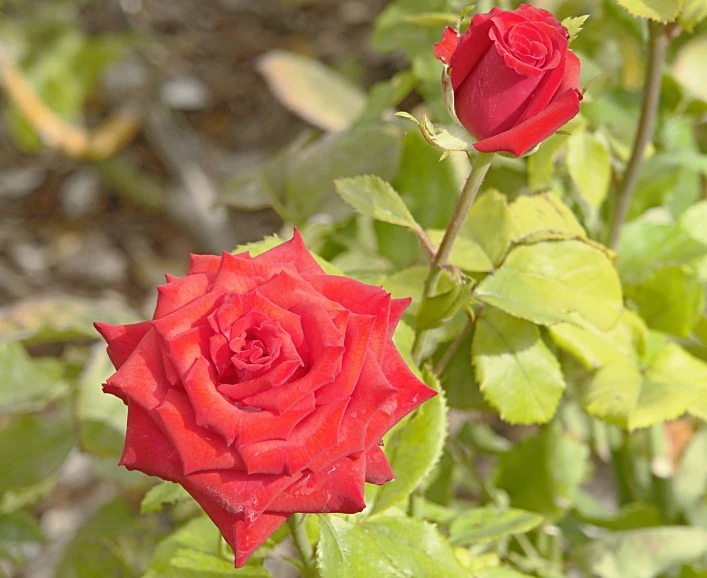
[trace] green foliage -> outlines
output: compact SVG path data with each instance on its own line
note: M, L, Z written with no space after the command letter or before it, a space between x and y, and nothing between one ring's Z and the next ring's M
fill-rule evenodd
M570 438L555 427L546 427L537 435L521 441L510 451L502 454L499 458L496 474L496 485L507 492L512 506L538 513L552 520L558 518L572 505L577 491L587 472L589 450L587 446Z
M472 348L472 360L476 370L476 378L486 401L509 423L523 424L548 422L553 416L565 385L558 361L543 341L535 324L514 317L490 306L483 310L478 320Z
M491 508L478 508L463 513L452 521L450 528L450 539L452 543L466 545L476 543L483 543L496 541L503 537L526 533L540 525L543 521L543 517L534 513L512 508L502 511Z
M140 507L141 513L146 514L144 513L160 512L165 504L173 504L190 500L191 497L182 486L171 482L163 482L151 488L147 493L142 500Z
M662 22L671 22L677 17L685 0L619 0L619 4L634 16L650 19Z
M519 246L513 249L497 271L483 280L475 291L475 295L484 302L503 310L512 315L540 324L548 324L585 320L604 330L610 330L617 321L622 309L620 283L612 264L603 252L580 241L570 240Z
M447 576L451 578L471 576L457 560L450 545L431 524L405 517L393 516L377 517L361 524L355 524L336 516L321 516L321 536L317 556L317 565L323 576L340 576L344 578L363 578L376 575L382 578L410 575L425 577Z

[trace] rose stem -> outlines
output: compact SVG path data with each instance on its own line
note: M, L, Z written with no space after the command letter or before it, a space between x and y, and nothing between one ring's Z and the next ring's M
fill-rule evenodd
M430 269L423 288L423 298L429 295L432 288L437 279L440 267L445 265L461 227L465 220L494 157L494 153L477 153L475 157L471 159L472 167L470 174L465 183L451 219L439 247L430 264ZM424 331L420 331L416 334L412 353L414 362L419 365L424 341Z
M654 21L649 21L648 55L646 65L646 77L644 86L642 107L637 131L630 159L621 182L618 193L617 207L611 231L609 245L612 249L616 249L619 241L621 229L629 210L631 199L643 161L645 149L652 136L659 102L663 68L669 39L665 25Z
M463 342L473 329L475 318L470 318L463 330L455 339L442 356L433 369L434 374L439 377L444 371L456 353Z
M300 514L294 514L288 518L287 523L295 546L303 565L303 575L307 578L315 578L319 575L316 570L312 565L312 561L314 554L312 546L307 536L304 521L304 516Z

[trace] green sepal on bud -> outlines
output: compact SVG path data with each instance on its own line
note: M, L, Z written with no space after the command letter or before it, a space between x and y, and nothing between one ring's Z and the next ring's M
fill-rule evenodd
M468 152L473 150L473 144L477 141L462 125L452 125L436 124L432 123L428 117L423 114L422 121L418 121L415 117L405 112L399 112L395 115L411 120L417 124L425 140L430 144L446 151L464 151Z

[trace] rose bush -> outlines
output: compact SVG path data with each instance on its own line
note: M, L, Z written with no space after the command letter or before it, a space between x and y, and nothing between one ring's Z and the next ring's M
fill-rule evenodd
M494 7L489 14L475 14L468 29L461 37L450 26L445 30L441 42L435 46L435 55L446 64L443 82L451 112L466 129L479 140L474 146L478 151L487 153L503 151L521 156L547 138L577 114L582 95L579 89L580 61L568 48L569 31L547 11L524 4L512 12Z
M120 397L128 406L127 434L121 464L182 485L202 506L234 550L237 568L243 565L254 550L294 512L360 512L364 507L364 482L382 484L394 477L381 446L381 437L403 417L436 393L417 379L400 356L390 337L410 300L394 299L384 290L347 278L324 274L296 231L292 240L251 259L248 253L218 257L194 255L185 278L170 277L160 289L153 320L131 325L95 324L108 343L108 353L117 371L104 384L104 391Z

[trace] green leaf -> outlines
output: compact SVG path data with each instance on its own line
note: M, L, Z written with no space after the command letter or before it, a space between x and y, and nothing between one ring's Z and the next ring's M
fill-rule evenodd
M25 415L13 419L0 430L0 488L5 491L11 488L32 485L57 472L64 462L74 442L72 428L68 419L53 418L47 415Z
M522 573L519 572L510 568L498 566L488 566L490 567L483 568L474 572L474 578L531 578L531 575Z
M707 16L707 0L686 0L683 5L682 10L678 19L680 26L688 32L692 33L695 27L703 21Z
M622 532L610 533L591 541L576 551L576 556L592 574L601 578L654 578L670 570L698 559L707 553L707 530L693 527L676 527L648 528Z
M138 555L137 549L141 546L150 546L149 542L141 544L137 539L134 513L129 505L121 499L116 499L103 506L99 511L79 528L65 552L55 575L64 578L83 578L100 575L122 577L128 578L132 574L128 561L130 556ZM124 542L127 534L132 538L128 543Z
M618 251L617 269L623 282L629 284L639 284L649 276L652 271L669 266L689 264L707 253L707 245L698 241L682 228L677 226L652 223L641 221L633 221L625 225L622 229Z
M320 519L320 541L317 550L317 565L322 575L340 578L400 578L408 576L423 578L441 577L450 578L470 578L470 574L459 564L451 547L432 525L422 521L404 517L382 516L360 524L352 523L340 517L324 514Z
M528 175L528 185L533 192L546 190L550 187L554 171L554 161L559 152L566 144L568 139L566 135L555 134L542 142L538 150L533 154L528 157L527 165Z
M662 522L660 511L656 505L648 503L636 502L622 506L618 512L609 514L591 515L577 512L578 519L583 523L614 531L620 531L631 530L646 527L660 526Z
M459 233L458 243L461 239L472 240L483 249L491 263L495 266L500 264L510 245L512 229L510 212L505 195L493 189L485 192L476 199Z
M20 511L10 514L0 514L0 559L10 560L14 564L18 565L22 564L25 560L27 546L30 546L42 544L45 540L43 533L34 518L25 512Z
M17 342L0 343L0 414L17 412L38 411L44 408L49 402L66 393L68 388L63 379L64 369L61 362L55 358L30 358L23 346Z
M401 154L401 132L398 127L390 124L378 124L353 132L346 132L326 135L302 150L291 159L282 191L276 191L276 197L281 197L294 222L305 221L316 212L329 212L341 216L348 216L348 207L336 196L333 183L336 179L352 177L364 174L374 174L383 179L391 179L397 172Z
M484 249L474 240L461 235L455 240L448 262L464 270L470 271L487 272L493 270L493 265ZM442 230L433 229L425 231L431 243L438 248L446 231Z
M395 476L394 480L383 485L377 494L370 515L381 512L407 498L415 489L423 484L442 454L447 433L447 410L445 397L435 376L425 369L423 373L425 382L438 391L438 395L423 404L405 424L402 428L396 429L386 441L386 452Z
M676 344L669 344L654 356L648 367L642 373L636 366L626 362L617 361L600 369L584 391L582 397L582 405L587 412L608 422L631 430L648 426L679 417L707 390L707 364L691 356Z
M188 571L192 575L207 578L225 576L237 578L257 578L270 577L270 573L262 567L252 565L236 570L232 562L216 555L185 548L179 548L168 562L172 568L176 569L180 578L185 575L184 571Z
M384 289L390 292L393 298L398 298L413 297L412 306L414 307L420 300L422 296L422 289L428 273L428 268L421 266L415 266L397 272L385 278L381 284Z
M638 306L640 315L652 329L664 332L681 337L688 337L692 329L699 319L705 305L705 297L703 287L693 272L683 267L676 266L657 270L643 282L634 298Z
M370 88L365 107L361 114L354 124L352 130L374 123L380 122L385 113L399 104L406 97L410 94L417 84L417 80L412 72L404 70L396 74L387 81L378 82Z
M628 360L637 363L638 358L644 347L647 329L640 317L628 310L624 310L623 314L615 327L607 332L603 332L588 324L582 327L567 323L561 323L550 326L547 330L557 345L575 357L586 369L593 370L618 361Z
M0 341L27 340L32 342L63 341L88 338L93 339L99 337L92 324L97 320L113 324L123 324L138 321L138 316L120 300L111 298L99 299L94 300L66 295L55 295L50 297L28 298L0 310Z
M476 370L476 377L486 401L498 411L502 419L510 423L519 424L546 423L553 417L565 386L559 363L543 341L536 326L531 323L511 316L499 310L485 307L478 320L472 346L472 360Z
M512 240L517 243L533 243L546 240L561 239L586 238L586 233L572 212L558 197L551 193L529 196L519 196L511 205L509 209L512 229Z
M682 229L687 232L689 236L707 246L707 230L704 225L707 220L707 201L703 201L693 205L680 216L679 224Z
M551 427L545 427L538 435L524 439L511 450L499 456L496 474L496 486L507 492L512 506L539 513L550 519L559 518L573 503L577 491L587 472L588 447Z
M619 4L634 16L653 20L666 23L671 22L676 19L685 0L617 0Z
M543 521L543 517L535 513L513 508L501 511L494 508L477 508L463 513L452 521L450 528L450 539L453 544L466 545L477 543L483 543L496 541L504 537L519 534L523 534L539 526Z
M607 195L611 177L611 163L609 153L605 146L593 135L587 132L581 132L568 138L568 146L566 160L568 171L582 199L591 206L597 208L602 204Z
M389 183L376 176L367 175L358 177L336 180L335 185L336 189L342 199L353 207L360 213L378 220L406 227L415 230L420 228L398 194Z
M431 329L439 327L451 319L468 304L471 298L471 293L469 287L463 283L455 283L450 289L442 293L429 297L423 298L417 311L416 316L418 329Z
M181 485L170 482L161 482L149 490L142 499L140 507L141 514L156 512L160 512L165 504L173 504L185 501L191 500L191 496L188 493Z
M560 322L574 322L579 317L604 330L612 329L622 312L621 287L615 270L604 253L579 241L569 240L556 242L545 242L533 245L516 247L511 251L501 267L482 281L475 290L475 295L483 301L515 316L541 324L552 324Z
M570 41L574 40L582 30L584 24L589 17L589 15L582 15L584 16L572 17L568 17L562 20L562 25L568 30Z
M275 50L267 53L258 60L258 70L266 79L272 91L283 104L305 120L326 131L340 131L345 129L359 117L365 106L365 96L361 90L337 72L315 60L303 56L280 50Z

